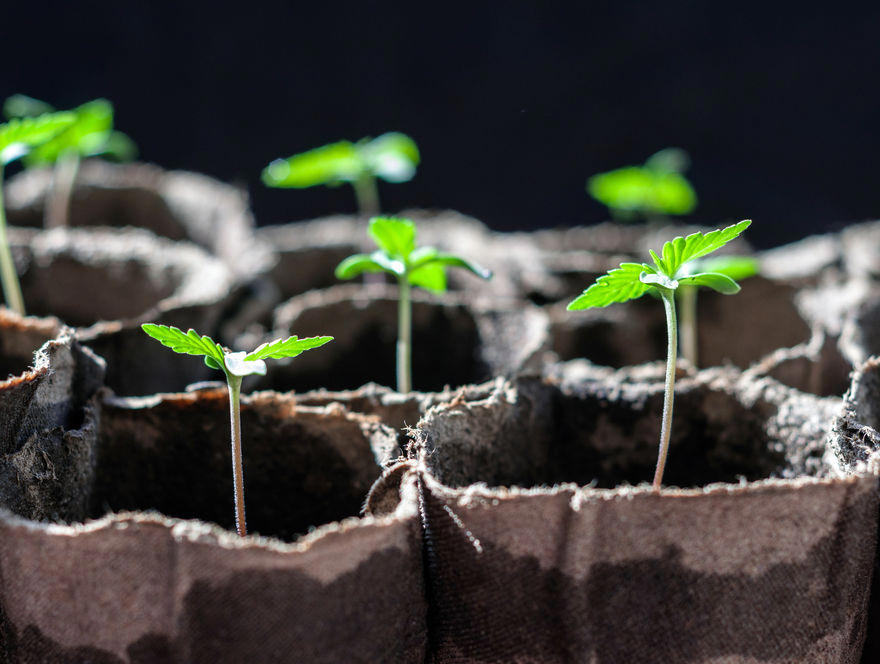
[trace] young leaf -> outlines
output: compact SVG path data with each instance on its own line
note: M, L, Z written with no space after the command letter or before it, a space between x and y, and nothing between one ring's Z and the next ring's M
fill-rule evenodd
M350 141L339 141L295 155L286 159L278 159L269 164L262 173L262 179L265 184L272 187L301 188L357 180L363 170L363 164L355 146Z
M335 269L335 276L340 279L348 279L356 277L365 272L369 272L373 273L387 271L386 267L374 260L372 255L364 254L355 254L344 259Z
M719 273L738 281L758 274L759 264L755 258L744 256L718 256L698 259L685 264L679 272L685 276L705 272Z
M412 270L408 275L408 280L411 285L418 286L436 292L444 292L447 287L447 281L444 268L441 264L434 262L430 262Z
M697 232L685 237L677 237L665 243L662 250L662 259L654 258L657 265L667 276L674 278L679 270L685 263L702 257L718 249L737 237L751 224L751 220L745 220L726 228L705 233Z
M432 262L436 262L444 266L457 267L463 268L484 279L490 279L493 273L488 269L467 260L451 254L445 253L438 253Z
M195 355L203 355L211 359L220 366L214 367L211 363L205 362L213 368L221 368L224 364L224 350L212 339L205 335L200 336L195 330L190 329L185 333L177 327L148 323L141 326L144 332L177 353Z
M333 337L327 336L299 338L295 335L285 339L279 339L263 344L245 357L244 360L249 361L268 359L278 359L290 357L295 357L305 351L319 347L333 340Z
M22 94L14 94L6 99L3 106L3 114L8 119L27 117L34 117L56 111L53 107L47 103L38 99Z
M741 290L740 286L729 276L719 273L700 273L678 279L679 285L698 286L705 286L723 294L735 294Z
M27 153L29 149L50 139L66 128L76 120L74 114L66 112L60 112L41 115L35 118L15 118L4 124L0 124L0 162L4 165Z
M617 302L622 302L640 297L652 287L639 279L643 273L655 274L656 270L651 265L635 263L623 263L617 268L612 269L605 275L598 278L596 282L587 289L567 306L567 310L580 310L595 307L604 307Z
M388 255L396 258L407 259L415 248L416 226L411 220L388 217L374 217L369 221L368 232L380 248L385 251Z
M398 183L407 181L413 178L420 160L420 154L414 141L407 135L397 132L391 132L382 135L371 141L358 145L359 151L367 167L373 175L389 182Z
M631 166L592 176L587 183L587 189L590 195L611 209L618 210L680 215L690 213L696 205L696 194L688 181L677 172L657 171L645 167Z

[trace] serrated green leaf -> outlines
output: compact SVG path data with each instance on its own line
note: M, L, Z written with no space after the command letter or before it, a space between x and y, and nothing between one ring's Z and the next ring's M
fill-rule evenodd
M391 132L382 135L370 141L358 145L358 149L365 164L372 174L386 181L396 183L408 181L415 175L420 159L419 151L414 141L407 135L397 132Z
M266 359L278 359L296 356L307 350L313 349L321 346L333 340L333 337L327 336L300 338L294 335L286 339L280 338L262 345L247 355L244 359L247 361Z
M385 267L374 260L371 255L365 254L358 254L347 257L335 268L335 276L339 279L351 279L363 273L368 272L373 273L387 271Z
M687 286L703 286L711 288L716 291L723 294L735 294L741 290L740 286L731 278L725 274L706 272L708 273L700 273L679 279L679 284Z
M639 280L643 272L655 273L655 269L649 265L637 263L622 263L619 267L611 270L605 275L598 278L596 282L587 289L567 306L567 310L579 310L597 307L604 307L613 303L622 302L640 297L652 287Z
M224 365L224 351L213 339L205 335L199 335L195 330L190 329L185 333L177 327L148 323L141 326L144 332L177 353L195 355L202 355L214 359L217 364Z
M46 113L50 113L56 111L53 107L44 101L22 94L15 94L6 99L3 106L3 114L8 119L28 117L35 117Z
M447 287L447 282L445 270L442 264L435 262L429 262L409 272L408 276L408 280L411 285L421 287L436 292L444 292Z
M4 124L0 124L0 162L7 164L15 159L24 155L28 150L49 140L72 124L75 120L75 115L68 112L59 112L46 114L33 118L15 118Z
M278 159L269 164L262 172L262 180L268 187L301 188L343 182L352 182L358 179L364 171L364 164L354 144L348 141L340 141L294 155L285 159Z
M685 276L705 272L711 272L723 274L735 280L741 280L756 275L759 269L759 263L755 258L744 256L719 256L694 260L684 265L680 271Z
M389 217L374 217L369 220L368 233L382 250L391 257L406 260L415 249L416 227L414 223L408 219Z
M655 256L654 260L658 267L671 278L675 278L679 270L685 263L702 257L718 249L737 237L751 224L751 220L745 220L725 228L705 233L697 232L685 237L677 237L665 243L662 250L662 261L658 261Z

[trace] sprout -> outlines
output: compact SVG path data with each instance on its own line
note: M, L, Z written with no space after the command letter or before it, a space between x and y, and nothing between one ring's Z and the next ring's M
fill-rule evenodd
M643 166L629 166L592 176L587 183L587 190L591 196L608 207L615 218L628 221L637 217L650 218L660 215L687 215L696 207L697 199L692 186L682 174L690 164L687 153L677 148L667 148L650 157Z
M659 257L654 251L650 252L655 265L644 263L624 263L604 275L567 306L568 310L580 310L595 307L602 307L640 297L652 289L663 299L666 314L668 339L664 402L658 458L653 484L655 490L660 490L668 449L672 422L678 331L675 302L675 292L682 287L706 286L724 294L734 294L741 289L731 277L715 272L698 272L689 269L689 264L715 251L740 235L752 222L746 220L721 230L715 230L705 234L697 232L686 237L677 237L665 243Z
M76 121L73 113L47 113L37 117L14 119L5 124L0 124L0 278L6 304L21 315L26 314L19 282L7 237L5 212L3 201L3 177L5 167L10 163L28 154L34 149L55 137Z
M379 214L380 209L376 177L394 183L406 182L413 178L420 160L420 154L414 141L403 133L391 132L374 139L365 138L356 143L341 141L310 150L285 159L276 159L263 170L262 179L267 186L286 188L304 188L320 185L335 186L348 181L354 188L360 214L365 215Z
M397 361L397 391L404 393L412 390L411 367L411 317L410 286L418 286L437 292L446 291L446 266L461 267L485 279L491 278L490 271L455 255L443 253L432 247L415 248L416 226L411 220L394 218L374 217L369 222L368 232L380 248L371 254L356 254L345 259L337 267L335 273L339 279L349 279L364 273L386 272L395 276L399 287Z
M304 338L291 337L266 343L249 353L243 351L233 352L223 348L208 336L200 335L192 329L185 333L178 328L155 324L142 324L142 330L177 353L204 356L204 363L211 368L223 371L226 376L230 405L232 462L236 529L240 536L247 535L246 525L241 446L240 406L240 390L243 377L249 375L266 375L265 360L295 357L305 351L324 345L334 338L328 336Z
M81 159L96 156L106 156L121 161L130 161L136 156L137 148L131 139L121 132L113 130L114 109L111 103L105 99L98 99L88 102L70 111L75 119L66 129L41 145L36 147L23 158L27 168L54 165L54 173L51 194L47 199L45 210L45 226L49 228L68 225L70 201ZM4 104L4 114L10 118L30 117L53 110L51 106L39 100L20 94L8 98Z

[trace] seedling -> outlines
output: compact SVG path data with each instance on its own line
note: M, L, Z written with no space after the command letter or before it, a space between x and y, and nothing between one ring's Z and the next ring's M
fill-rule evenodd
M664 399L658 459L653 482L654 490L660 490L667 455L672 423L678 329L676 317L675 293L682 286L706 286L724 294L734 294L741 289L731 277L715 272L690 272L687 265L713 252L740 235L751 224L749 219L728 227L703 234L699 232L683 237L677 237L665 243L659 257L654 251L650 252L654 265L643 263L624 263L604 275L567 306L568 310L580 310L596 307L604 307L617 302L623 302L640 297L653 289L663 301L666 315L668 341Z
M677 291L677 295L681 328L681 353L694 367L698 367L697 332L696 315L698 286L690 285L680 285ZM744 256L720 256L695 260L682 267L682 276L701 273L719 273L737 281L753 276L758 272L758 263L756 259Z
M286 188L305 188L319 185L336 186L347 181L353 186L360 214L365 216L379 214L380 208L376 178L395 183L406 182L413 178L420 160L420 154L414 141L403 133L390 132L373 139L365 138L356 143L341 141L310 150L285 159L276 159L263 170L262 179L267 186Z
M209 337L190 329L185 334L179 328L156 324L142 324L142 330L177 353L202 356L207 366L224 372L228 388L230 409L232 461L236 530L241 537L247 534L246 525L241 444L240 407L240 390L243 376L266 374L265 359L293 358L305 351L322 346L334 338L328 336L301 338L294 336L265 343L250 353L231 351L222 347Z
M34 149L24 157L24 163L28 168L54 165L53 184L45 209L45 227L68 226L70 200L81 160L88 157L105 156L121 161L129 161L136 156L137 150L132 140L123 133L113 130L113 105L105 99L96 99L73 109L74 122L50 140ZM24 95L15 95L5 100L4 111L7 117L31 117L54 109L44 102Z
M490 271L460 257L439 251L432 247L416 247L416 225L409 219L374 217L369 222L368 233L380 248L370 254L358 254L348 257L339 264L335 271L337 278L349 279L364 273L386 272L396 277L399 289L397 359L397 390L403 394L412 390L411 365L411 313L410 286L417 286L436 292L445 292L447 283L445 270L447 266L464 268L484 279L488 279L492 276Z
M591 196L608 207L614 217L622 221L631 221L637 218L651 219L659 216L688 214L696 207L697 199L693 188L683 174L689 165L688 154L679 148L668 148L653 155L641 166L629 166L592 176L587 183L587 190Z
M0 277L6 305L23 316L25 311L21 290L10 248L6 230L6 222L3 198L3 175L6 166L52 138L72 124L76 120L72 113L49 113L32 118L13 119L4 124L0 124Z

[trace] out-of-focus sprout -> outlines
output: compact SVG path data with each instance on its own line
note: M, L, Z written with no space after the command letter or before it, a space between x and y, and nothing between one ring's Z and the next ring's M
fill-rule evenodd
M85 103L70 111L74 120L67 128L48 141L32 149L22 160L27 168L53 165L54 169L52 187L45 206L45 227L68 226L70 202L81 159L99 156L122 161L131 161L137 155L137 149L134 143L126 134L113 130L114 112L112 104L107 99L97 99ZM6 118L27 118L54 111L50 105L43 101L17 93L6 100L3 108Z
M348 141L339 141L282 159L273 160L263 171L262 180L266 186L284 188L305 188L319 185L336 186L347 182L353 186L360 214L367 216L379 214L380 208L376 178L393 183L406 182L413 178L420 160L419 151L414 141L407 135L397 132L390 132L373 139L365 138L355 143Z
M587 190L591 196L608 207L613 217L621 221L631 221L639 218L648 219L660 216L689 214L697 205L697 197L692 186L683 174L691 164L686 152L678 148L667 148L653 155L642 166L628 166L592 176L587 180Z

